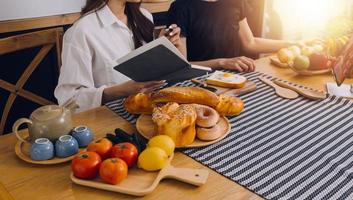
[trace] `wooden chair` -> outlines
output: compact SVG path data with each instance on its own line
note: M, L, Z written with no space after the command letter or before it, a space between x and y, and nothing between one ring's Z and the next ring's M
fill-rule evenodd
M2 135L4 131L5 124L13 104L17 96L20 96L26 99L36 103L42 105L56 104L42 97L24 89L23 88L26 82L34 71L49 52L52 48L56 48L56 52L58 60L58 69L61 65L61 52L62 44L63 28L52 28L54 29L49 29L10 37L6 38L0 39L0 55L34 47L43 46L38 53L27 67L15 85L12 84L0 78L0 88L4 89L10 92L10 94L5 105L1 118L0 127L0 135Z

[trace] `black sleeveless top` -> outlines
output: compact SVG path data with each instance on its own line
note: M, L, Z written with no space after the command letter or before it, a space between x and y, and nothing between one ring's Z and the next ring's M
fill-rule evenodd
M175 23L182 28L182 35L186 37L187 39L188 61L199 61L217 58L227 58L239 56L241 46L239 36L239 22L245 18L244 9L245 11L243 0L221 0L213 2L209 2L200 0L177 0L172 5L168 13L169 23Z

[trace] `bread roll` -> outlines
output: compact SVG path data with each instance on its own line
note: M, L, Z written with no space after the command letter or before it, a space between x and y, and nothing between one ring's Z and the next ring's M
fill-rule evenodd
M196 134L196 129L195 125L196 119L196 112L194 107L186 104L180 105L176 103L168 103L161 107L156 107L153 112L152 119L156 125L155 129L158 135L167 135L171 137L175 143L177 147L185 146L191 144L195 140Z
M130 96L125 100L124 106L126 111L132 114L152 114L154 106L154 105L151 99L151 93L138 93L138 94Z
M218 96L214 93L204 89L196 87L171 87L160 90L160 91L153 94L152 97L153 102L158 103L177 102L175 103L190 104L194 103L197 104L206 105L211 107L215 107L219 104L219 100Z
M216 109L220 115L227 116L234 116L238 115L242 112L244 108L244 104L242 100L239 98L231 96L224 95L220 95L219 97L220 101L218 105L217 104Z

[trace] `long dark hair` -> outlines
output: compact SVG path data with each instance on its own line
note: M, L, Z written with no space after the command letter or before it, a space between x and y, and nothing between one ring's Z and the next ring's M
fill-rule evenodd
M126 2L125 11L128 21L128 25L131 30L133 34L135 49L143 45L142 41L149 42L153 40L153 36L154 24L144 15L142 13L140 9L140 4L142 3L134 3ZM108 0L87 0L87 2L85 6L82 10L82 14L83 16L88 13L95 12L103 8L110 1Z

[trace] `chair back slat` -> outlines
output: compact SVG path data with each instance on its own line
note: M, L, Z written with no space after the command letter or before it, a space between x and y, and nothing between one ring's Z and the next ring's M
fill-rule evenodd
M64 29L60 28L54 28L56 29L51 29L40 31L24 34L9 37L1 39L0 40L0 55L1 55L21 50L39 46L56 43L57 41L58 34L62 33Z

